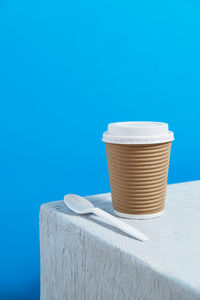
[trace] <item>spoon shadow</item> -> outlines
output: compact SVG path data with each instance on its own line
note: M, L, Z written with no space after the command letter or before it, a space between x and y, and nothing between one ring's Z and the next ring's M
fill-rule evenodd
M108 229L122 235L127 237L133 239L140 241L140 240L135 237L133 237L127 234L121 230L110 224L105 221L106 220L97 219L91 215L92 216L86 216L85 214L84 218L85 217L89 220Z

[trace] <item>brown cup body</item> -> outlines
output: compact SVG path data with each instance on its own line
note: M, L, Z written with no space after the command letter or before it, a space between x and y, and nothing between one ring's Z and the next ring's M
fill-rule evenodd
M164 209L168 172L171 146L171 142L165 142L167 143L141 145L131 144L119 144L105 143L106 147L107 159L109 174L113 207L118 212L126 214L141 215L146 215L160 212Z

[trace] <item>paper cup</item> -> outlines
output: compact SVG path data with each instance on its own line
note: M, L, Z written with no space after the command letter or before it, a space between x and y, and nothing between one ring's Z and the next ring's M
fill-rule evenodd
M168 125L164 123L152 122L126 122L124 123L112 123L108 125L108 131L104 133L103 137L106 147L107 158L113 206L116 214L122 217L140 219L153 218L161 215L164 208L167 182L168 170L170 156L171 142L174 138L172 132L168 131Z

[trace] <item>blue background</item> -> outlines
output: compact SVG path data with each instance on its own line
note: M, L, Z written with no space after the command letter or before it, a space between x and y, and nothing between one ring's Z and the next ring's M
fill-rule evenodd
M39 208L42 203L62 199L65 193L90 194L109 192L109 186L104 145L101 141L102 132L106 129L107 123L117 121L147 120L168 122L177 140L173 143L169 177L169 183L199 179L200 158L199 154L200 62L200 3L196 1L121 1L115 0L87 1L56 1L44 0L24 1L0 0L0 98L1 102L0 117L1 142L0 153L1 210L0 214L1 242L0 253L1 261L0 284L0 299L8 300L39 299L39 227L38 222Z

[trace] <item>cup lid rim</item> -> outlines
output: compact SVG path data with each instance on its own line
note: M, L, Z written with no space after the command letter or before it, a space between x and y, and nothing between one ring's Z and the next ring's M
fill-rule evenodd
M174 136L172 131L169 131L167 123L160 122L140 121L135 121L133 122L123 122L109 123L107 131L103 133L103 141L108 143L131 144L146 144L166 142L174 140Z

